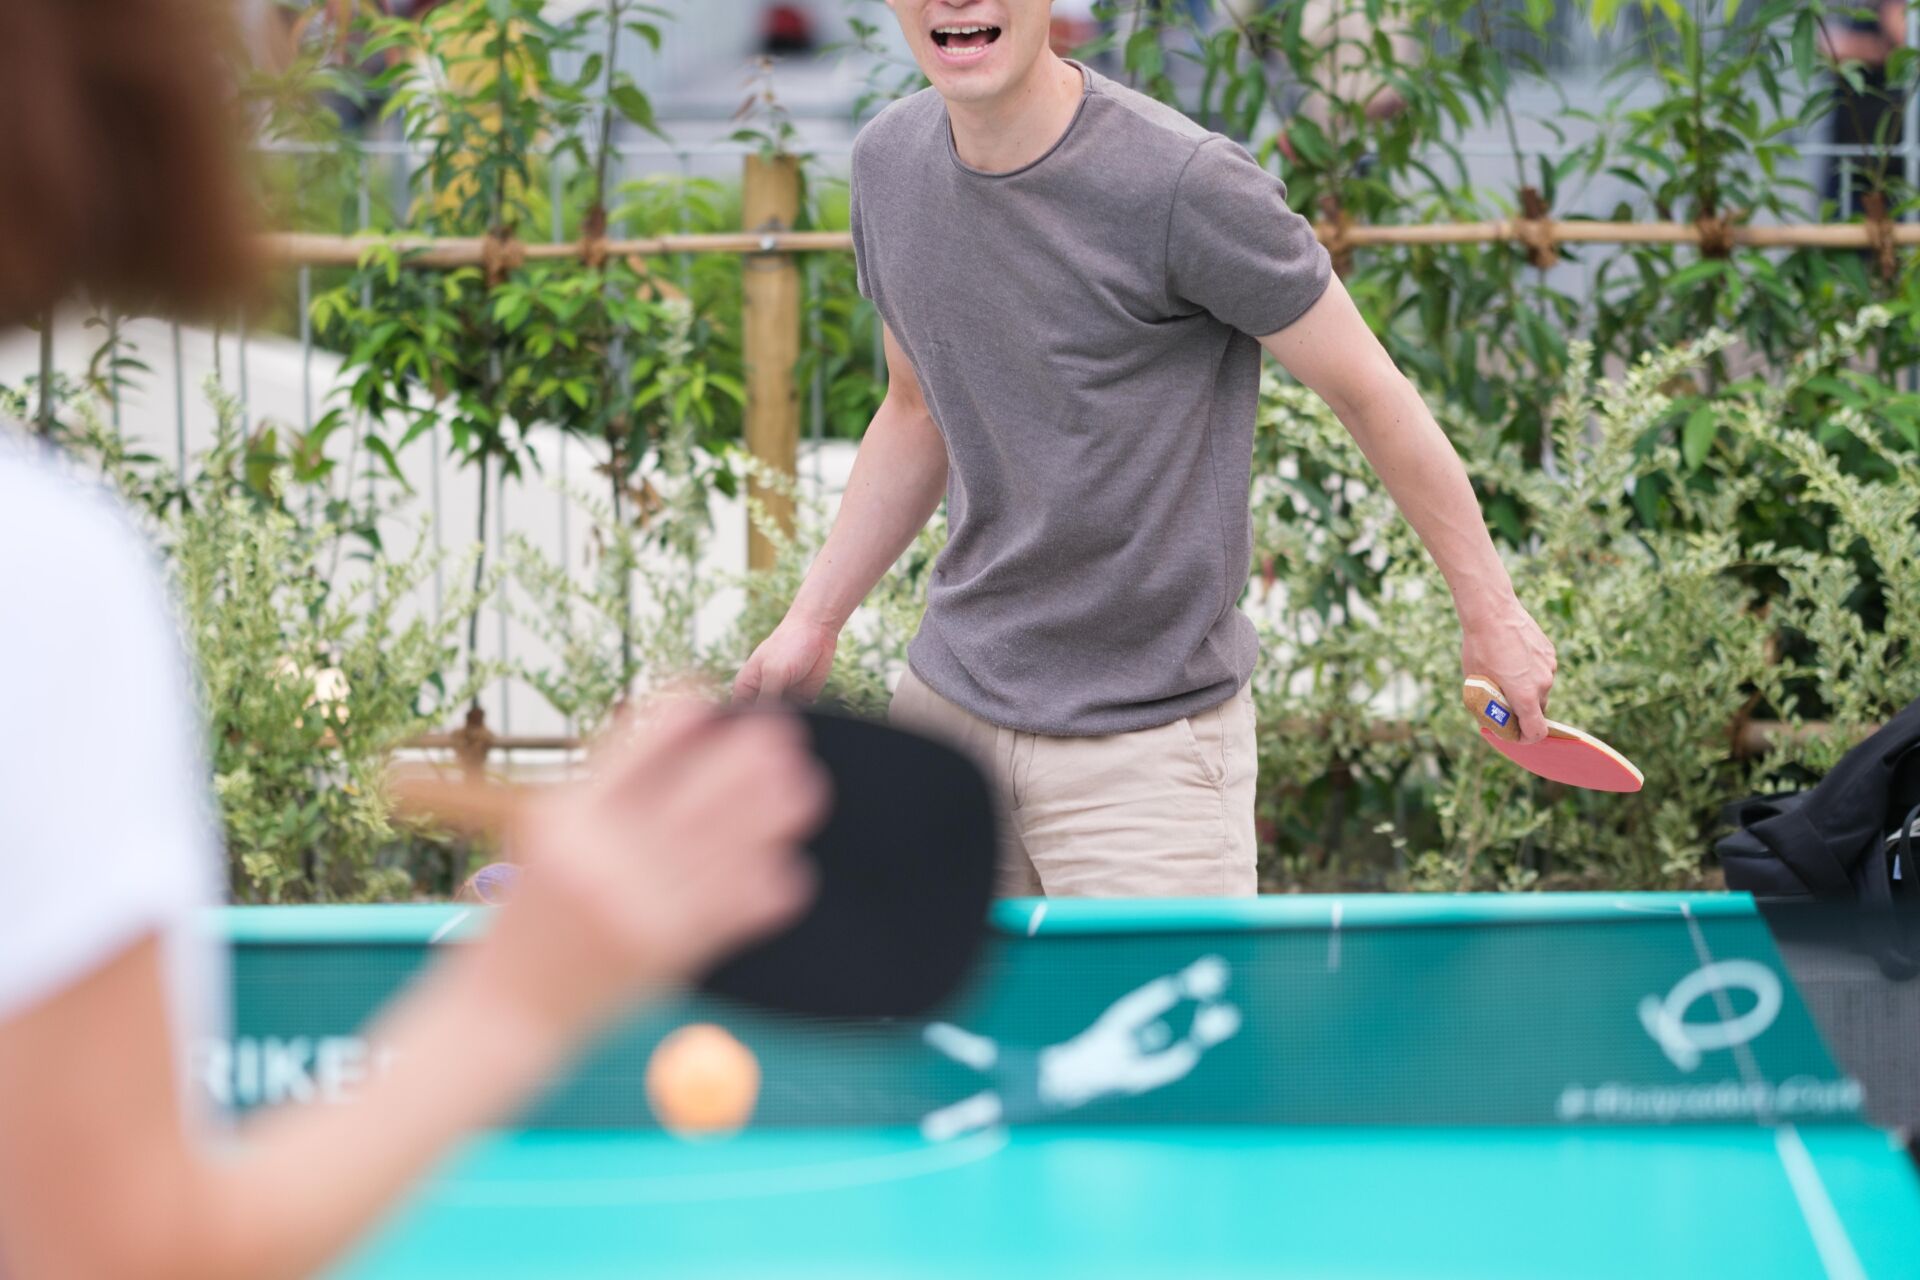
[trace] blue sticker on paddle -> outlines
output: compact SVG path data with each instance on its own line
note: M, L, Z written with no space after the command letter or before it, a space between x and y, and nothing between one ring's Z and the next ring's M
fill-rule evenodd
M1489 719L1501 727L1505 727L1509 723L1510 715L1507 709L1496 701L1489 701L1483 713Z

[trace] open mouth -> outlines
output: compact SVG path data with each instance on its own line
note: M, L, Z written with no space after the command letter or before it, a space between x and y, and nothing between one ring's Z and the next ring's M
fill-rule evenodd
M981 56L1000 37L1001 29L996 26L976 24L950 24L933 29L933 40L938 49L949 58L957 60Z

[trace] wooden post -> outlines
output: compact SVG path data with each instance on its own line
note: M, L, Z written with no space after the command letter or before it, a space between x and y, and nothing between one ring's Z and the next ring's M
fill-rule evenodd
M744 311L744 359L746 379L746 444L759 463L790 478L796 476L800 405L794 371L800 352L801 317L800 274L796 259L787 253L758 253L743 257ZM749 155L744 162L742 203L744 228L749 232L770 233L791 230L800 210L800 173L797 157ZM793 527L792 499L756 482L749 487L749 497L760 501L779 528L790 533ZM774 561L774 545L750 525L748 565L752 569L770 568Z

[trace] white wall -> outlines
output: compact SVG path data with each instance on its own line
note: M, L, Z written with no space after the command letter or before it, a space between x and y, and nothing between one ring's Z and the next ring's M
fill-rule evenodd
M340 366L337 357L316 350L304 361L299 343L283 338L252 338L243 350L234 333L215 338L209 331L182 327L176 368L173 327L161 321L133 321L126 326L126 341L152 369L122 401L121 429L147 451L172 464L183 444L188 459L211 446L217 426L202 389L218 364L225 387L238 395L244 361L250 422L272 421L298 428L308 420L306 385L311 387L312 415L323 413ZM544 475L510 483L489 519L486 538L490 557L499 551L503 534L525 536L557 560L564 554L574 575L584 581L592 566L588 514L562 490L605 491L585 446L548 431L535 440ZM391 549L411 547L429 522L436 473L439 485L438 539L456 561L474 543L478 511L476 473L436 461L431 441L424 438L401 453L401 468L418 492L400 518L384 522L381 537ZM491 726L497 731L550 736L567 731L563 721L532 689L491 687L483 699ZM700 572L715 582L736 578L745 570L746 522L744 503L715 494L710 505L715 533ZM804 445L800 465L803 492L834 504L851 467L854 445L829 441L818 453ZM536 660L542 649L523 625L490 612L481 627L481 654ZM63 317L55 329L56 367L78 377L102 338L76 315ZM17 387L38 372L38 336L25 330L0 335L0 384ZM737 590L717 594L698 618L699 635L717 639L731 627L740 603ZM359 450L350 479L344 471L352 449L340 438L330 453L341 466L335 489L366 493L366 452ZM430 583L419 592L418 608L432 611L435 593ZM382 482L381 493L395 492L390 482Z

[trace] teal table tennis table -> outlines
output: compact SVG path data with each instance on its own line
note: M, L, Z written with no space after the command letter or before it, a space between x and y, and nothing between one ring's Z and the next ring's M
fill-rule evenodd
M649 1008L590 1055L509 1130L480 1137L455 1156L335 1273L343 1280L397 1277L1561 1276L1920 1277L1920 1180L1904 1148L1868 1120L1860 1082L1836 1063L1760 913L1740 894L1275 897L1243 902L1008 902L997 905L994 938L972 988L930 1020L874 1024L789 1021L691 998ZM199 1081L216 1101L232 1107L347 1097L384 1059L359 1033L369 1014L439 949L485 927L484 913L444 907L230 909L217 919L235 954L232 1033L200 1048ZM691 1021L719 1022L756 1051L764 1079L754 1123L731 1138L687 1142L659 1130L640 1081L661 1037Z

